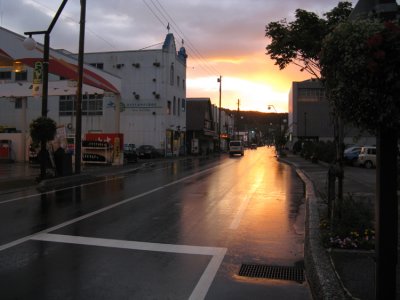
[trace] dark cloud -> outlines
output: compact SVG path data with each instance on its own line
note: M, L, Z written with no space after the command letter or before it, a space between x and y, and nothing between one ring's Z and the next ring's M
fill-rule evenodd
M153 0L132 1L128 0L98 0L96 1L87 1L86 48L91 51L139 49L162 41L166 33L166 24L170 22L171 30L176 36L178 41L184 38L202 52L212 55L220 55L222 51L229 55L237 55L254 52L255 47L259 47L259 40L263 40L265 25L269 22L285 18L290 19L297 8L309 10L322 14L337 5L338 1L332 1L304 0L300 1L290 0L283 1L273 0L218 0L171 0L167 1ZM5 27L20 33L29 30L45 30L62 1L46 0L20 0L8 1L0 0L2 12L1 26ZM69 1L66 6L52 34L52 43L57 48L71 47L70 51L75 51L79 25L79 13L80 9L78 1Z

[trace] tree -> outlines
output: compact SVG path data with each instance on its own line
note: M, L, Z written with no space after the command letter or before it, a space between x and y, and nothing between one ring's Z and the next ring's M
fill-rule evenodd
M320 78L320 69L319 60L323 38L336 27L337 24L347 19L352 9L350 2L339 2L338 6L329 12L325 13L324 18L320 18L317 14L300 9L297 9L295 13L295 20L288 23L285 19L275 22L270 22L266 27L266 37L271 39L270 44L266 47L267 53L275 62L281 70L285 68L291 63L299 67L301 71L306 71L316 78Z
M322 73L329 99L337 109L338 113L345 118L358 126L376 134L377 138L377 173L375 213L376 242L375 246L376 256L376 299L394 299L396 295L396 268L398 240L398 218L397 171L398 140L400 125L400 103L399 99L400 91L400 27L397 21L382 21L368 19L346 22L341 24L324 40L321 58Z
M324 41L321 58L322 74L329 100L343 118L359 127L366 129L375 134L380 125L397 129L400 129L400 103L397 99L400 92L400 26L390 21L383 23L376 20L360 20L355 22L345 22L339 25Z
M47 142L53 139L56 133L56 123L51 119L47 117L42 116L32 121L30 125L30 134L33 142L38 143L40 142L41 148L39 153L40 167L41 172L40 173L40 179L44 179L46 175L46 167L47 151L46 146Z
M55 135L56 131L56 124L52 119L45 117L40 117L32 121L30 125L30 133L31 137L34 142L43 142L41 141L47 142L53 139Z
M321 19L317 14L300 9L297 9L295 13L295 20L289 23L285 20L269 23L266 27L266 37L271 38L271 43L266 47L267 53L275 62L281 70L291 64L298 66L301 71L305 71L319 79L321 70L320 63L320 57L323 39L339 24L347 19L352 10L352 4L349 2L339 2L338 6L334 8L329 12L325 13ZM343 169L342 164L343 150L343 128L342 123L336 114L336 109L333 108L337 162L336 175L338 179L338 197L340 202L343 197ZM329 184L335 184L334 181Z

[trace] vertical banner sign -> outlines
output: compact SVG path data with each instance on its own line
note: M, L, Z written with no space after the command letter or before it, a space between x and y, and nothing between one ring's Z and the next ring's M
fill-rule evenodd
M41 95L42 91L42 83L43 71L43 67L42 62L35 62L34 67L33 78L32 95L33 97L37 97Z

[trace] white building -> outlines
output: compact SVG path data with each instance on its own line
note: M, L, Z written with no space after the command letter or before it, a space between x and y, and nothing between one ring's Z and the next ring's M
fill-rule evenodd
M166 37L162 49L95 53L85 53L85 62L121 78L120 128L124 136L125 143L140 145L145 144L153 145L167 156L174 155L179 155L179 150L184 144L186 125L186 52L182 46L177 53L174 37L170 32ZM86 127L88 131L109 131L113 120L108 118L114 115L106 113L100 122L89 122ZM117 104L112 100L108 100L104 106L105 110L115 110Z
M182 46L177 53L174 37L168 33L161 49L149 50L91 53L85 54L82 108L82 140L86 133L123 133L124 144L134 144L138 146L145 144L154 145L164 156L179 155L179 151L184 145L186 126L186 51ZM20 160L26 159L29 142L27 135L30 122L41 115L41 95L33 96L32 91L33 68L35 63L43 59L43 46L39 45L31 52L23 48L24 37L0 27L0 37L2 42L0 46L0 127L13 128L22 133L21 141L12 142L19 148L13 159ZM75 109L74 104L76 92L77 68L77 55L72 55L64 51L57 51L50 49L48 115L60 126L65 126L67 135L75 134ZM23 72L15 72L16 63L23 65ZM9 137L0 136L1 140Z

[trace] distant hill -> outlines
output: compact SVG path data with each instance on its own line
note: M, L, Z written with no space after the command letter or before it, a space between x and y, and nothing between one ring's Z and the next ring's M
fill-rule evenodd
M225 111L235 117L236 128L240 131L250 131L248 130L261 131L265 135L267 135L271 128L275 128L284 123L283 119L286 120L286 125L287 127L288 113L267 113L256 111L243 111L231 110L225 109Z

